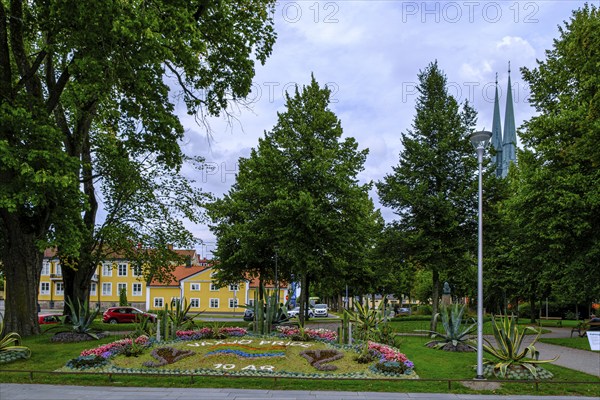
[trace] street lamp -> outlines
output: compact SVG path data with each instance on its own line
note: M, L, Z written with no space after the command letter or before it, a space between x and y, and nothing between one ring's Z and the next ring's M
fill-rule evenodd
M477 305L477 374L475 379L485 379L483 373L483 269L482 265L483 253L482 209L482 172L483 154L488 143L492 136L492 133L488 131L480 131L472 134L470 140L477 153L479 171L478 198L478 282Z

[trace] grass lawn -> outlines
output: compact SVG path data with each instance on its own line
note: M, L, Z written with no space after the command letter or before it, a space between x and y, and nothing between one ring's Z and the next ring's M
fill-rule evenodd
M452 353L427 348L423 345L429 338L422 336L402 336L399 348L415 365L415 371L421 379L417 380L394 380L376 379L360 380L344 379L320 380L285 378L230 377L190 378L171 375L163 376L113 375L111 382L107 375L95 375L82 373L70 375L56 375L51 372L62 368L68 360L77 357L82 350L93 348L120 338L118 334L96 341L63 344L50 342L51 333L25 338L22 343L32 349L32 357L27 360L20 360L0 366L2 370L35 371L45 371L50 373L33 373L33 383L53 383L85 385L104 385L166 387L189 387L279 389L310 390L367 391L424 392L478 393L456 382L451 382L451 389L448 389L448 380L470 380L475 376L476 353ZM552 381L540 383L537 392L534 383L502 383L501 389L481 393L506 395L510 394L569 395L592 396L598 394L600 380L596 377L550 364L543 365L556 376ZM0 370L0 382L31 383L29 373L10 373ZM128 324L118 324L119 330L126 330ZM582 384L575 384L571 382L590 382Z
M577 337L569 338L541 338L540 342L562 346L581 350L592 351L587 337L578 337L575 335Z

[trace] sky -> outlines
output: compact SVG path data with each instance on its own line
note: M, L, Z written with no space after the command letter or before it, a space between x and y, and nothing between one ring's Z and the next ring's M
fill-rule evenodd
M197 185L220 198L234 183L239 158L248 156L261 137L275 125L278 113L285 110L285 91L309 84L311 72L322 86L326 84L332 91L330 108L341 121L345 137L354 137L361 148L369 148L369 155L359 179L362 183L379 181L397 165L402 148L400 134L410 129L414 118L419 71L435 60L447 76L449 92L460 102L468 100L478 113L477 129L491 130L495 82L497 73L502 123L504 118L509 62L510 63L516 127L536 114L528 102L529 89L521 76L520 67L534 68L559 35L558 30L584 2L575 0L419 1L386 0L295 1L279 0L276 6L274 20L278 37L271 56L264 65L257 64L251 93L246 100L250 108L234 108L232 119L210 118L211 134L186 113L184 104L176 104L186 132L183 150L188 154L204 157L209 168L193 175ZM188 228L205 244L198 246L199 255L210 257L216 241L207 225L187 224ZM388 223L394 219L393 211L381 207L376 191L370 193Z

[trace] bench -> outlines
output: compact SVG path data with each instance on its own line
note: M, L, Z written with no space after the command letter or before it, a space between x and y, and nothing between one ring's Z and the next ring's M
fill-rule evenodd
M574 332L578 332L578 337L582 337L586 336L587 331L591 329L593 327L597 327L599 331L600 329L600 322L585 322L581 321L583 322L579 322L577 326L572 328L571 333L571 338Z
M562 327L562 317L539 317L538 320L538 326L542 327L543 326L542 321L547 321L556 322L556 326Z

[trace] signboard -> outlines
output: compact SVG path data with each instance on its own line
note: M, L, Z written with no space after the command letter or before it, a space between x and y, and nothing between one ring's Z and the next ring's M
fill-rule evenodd
M600 351L600 331L588 331L587 333L587 337L592 351Z

